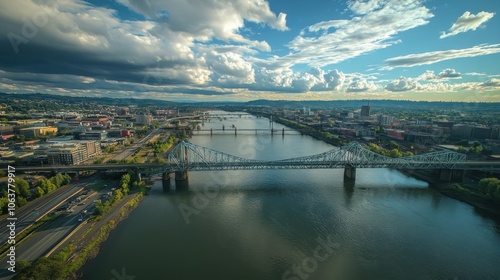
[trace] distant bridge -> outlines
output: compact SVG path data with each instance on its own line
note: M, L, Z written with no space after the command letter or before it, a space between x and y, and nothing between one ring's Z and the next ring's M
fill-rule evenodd
M271 128L267 129L257 128L258 129L252 128L245 128L241 129L234 127L227 127L223 126L222 128L199 129L193 130L193 135L208 135L206 134L215 135L227 135L250 134L261 134L280 135L284 136L285 135L302 135L301 131L297 129L284 129L286 128L279 129L275 129Z

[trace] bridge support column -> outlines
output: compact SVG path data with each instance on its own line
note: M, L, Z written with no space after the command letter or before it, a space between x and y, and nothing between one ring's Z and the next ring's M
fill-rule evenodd
M171 173L165 172L162 175L162 185L164 190L170 190L171 182Z
M439 177L440 181L449 182L453 181L452 180L452 170L450 169L441 169L439 173Z
M356 167L350 164L348 164L345 166L344 173L344 178L346 179L355 180L356 176Z
M282 137L286 136L285 135L285 129L283 127L282 132Z
M237 128L235 126L235 137L237 134Z
M465 172L464 170L453 170L452 175L452 180L458 182L462 182L464 178Z
M439 176L440 181L449 182L456 181L454 182L459 182L463 181L464 174L464 170L440 169Z
M211 137L213 134L213 129L211 127L210 132Z
M186 171L176 171L175 174L175 180L178 181L184 181L188 179L188 172Z

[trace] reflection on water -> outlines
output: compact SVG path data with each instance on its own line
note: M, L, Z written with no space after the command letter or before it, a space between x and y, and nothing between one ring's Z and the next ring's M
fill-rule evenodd
M263 170L190 172L188 181L172 181L170 189L164 190L160 181L156 182L151 192L131 215L114 230L96 258L84 266L82 279L112 279L111 271L125 268L128 275L141 279L307 279L412 279L500 279L500 270L497 261L500 251L499 221L478 212L468 205L441 195L428 187L426 183L389 169L358 169L356 181L344 180L342 169L322 170ZM267 160L309 155L326 151L332 147L309 137L299 135L280 137L245 135L232 136L222 135L194 136L191 142L238 156ZM244 118L230 120L238 127L269 127L269 120ZM325 258L315 257L315 248L330 241L330 251L320 251ZM204 128L220 126L222 121L213 118Z

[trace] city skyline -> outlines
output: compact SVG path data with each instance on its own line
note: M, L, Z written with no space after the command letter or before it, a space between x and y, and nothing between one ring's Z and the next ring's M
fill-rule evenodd
M285 3L269 1L179 1L141 0L91 1L63 0L14 2L1 0L0 29L3 35L0 40L0 92L15 93L37 92L73 96L95 96L129 98L147 98L177 101L245 101L258 99L289 100L386 99L474 102L500 102L500 44L497 34L500 27L497 12L500 6L492 1L419 1L415 0L325 1L289 1Z

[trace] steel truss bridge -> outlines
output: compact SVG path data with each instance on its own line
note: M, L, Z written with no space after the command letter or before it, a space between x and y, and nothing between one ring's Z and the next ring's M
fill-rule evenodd
M278 160L265 161L248 159L231 155L187 142L182 141L172 149L168 156L168 165L166 169L171 172L203 170L239 170L244 169L248 170L259 169L308 169L331 168L343 168L347 166L355 168L382 168L405 169L467 169L466 155L450 151L441 151L412 156L397 158L392 158L380 155L364 148L361 144L354 142L339 148L334 148L326 152L314 155ZM500 169L500 165L496 167Z
M478 170L490 172L500 172L500 161L466 161L466 155L445 150L418 155L396 158L391 158L372 152L356 142L352 142L342 147L337 147L319 154L278 160L253 160L235 156L187 142L182 140L167 154L167 163L104 164L67 166L21 166L15 168L19 171L32 172L54 171L59 172L72 172L96 170L101 171L123 171L134 169L147 173L152 172L165 172L169 173L178 172L216 170L247 170L270 169L310 169L343 168L349 169L364 168L418 169L461 170Z

